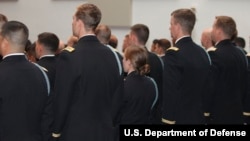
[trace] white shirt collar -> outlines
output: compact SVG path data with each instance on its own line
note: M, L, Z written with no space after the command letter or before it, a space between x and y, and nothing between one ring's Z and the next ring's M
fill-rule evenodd
M22 55L26 55L23 53L12 53L5 55L3 58L3 59L9 56L13 56Z
M175 41L175 44L180 40L186 37L190 37L190 35L186 35L184 36L183 36L179 38Z
M44 55L39 58L40 59L44 57L54 57L56 55L53 54L49 54L51 55Z

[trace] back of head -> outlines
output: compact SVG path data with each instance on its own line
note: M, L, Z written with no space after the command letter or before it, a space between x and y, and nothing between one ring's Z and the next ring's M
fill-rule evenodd
M228 16L216 16L216 20L214 24L214 27L220 28L224 34L225 37L232 40L233 41L237 36L237 30L235 21L230 17Z
M146 50L144 49L146 48L135 46L129 46L131 47L127 47L126 51L125 49L124 57L126 60L130 60L134 69L141 75L145 75L145 74L149 73L150 69L149 65L148 64L148 55Z
M145 45L149 37L149 29L146 25L142 24L136 24L132 26L131 29L132 34L133 34L137 37L139 44L144 45Z
M212 28L207 28L203 30L201 37L201 43L204 48L207 49L215 45L214 44L214 43L212 39Z
M235 40L234 40L236 45L240 47L245 48L245 39L241 37L236 37Z
M170 46L171 48L171 42L167 39L163 39L165 38L161 39L158 41L159 47L163 48L163 50L165 50L169 48Z
M116 36L112 34L109 41L109 45L113 47L113 48L117 48L118 42L118 40Z
M25 48L26 55L29 61L34 62L38 61L36 59L36 54L35 50L36 44L34 41L34 43L27 45Z
M182 29L183 32L191 35L193 29L196 21L196 16L194 12L190 9L178 9L174 11L171 14L171 15L174 19L175 23L179 23L181 25Z
M156 47L159 41L158 39L154 39L151 46L151 52L156 52L155 49L156 51Z
M100 10L97 6L93 4L86 3L81 5L77 8L77 10L75 14L76 18L80 20L84 23L86 31L94 31L96 27L97 27L101 20L102 15Z
M39 33L37 42L43 45L45 49L51 52L55 53L57 50L59 46L59 38L53 33L48 32L44 32L40 34Z
M26 45L28 40L29 32L29 31L26 25L18 21L8 21L10 22L6 22L2 27L1 33L2 38L4 38L9 42L11 46L9 46L13 49L21 51L22 50L24 51Z
M97 26L97 28L95 29L95 33L99 41L103 44L107 45L109 42L111 36L111 32L110 28L106 25L101 25Z
M156 44L158 44L159 40L158 39L154 39L153 42L154 46Z

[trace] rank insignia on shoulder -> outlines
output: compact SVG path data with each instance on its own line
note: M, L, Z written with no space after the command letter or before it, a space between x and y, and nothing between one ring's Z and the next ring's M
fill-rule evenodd
M67 47L62 50L65 50L69 52L72 52L76 49L70 46L67 46Z
M176 47L171 47L169 48L165 51L173 50L174 51L178 51L180 49Z
M212 51L216 51L217 48L213 47L211 47L207 49L207 52Z

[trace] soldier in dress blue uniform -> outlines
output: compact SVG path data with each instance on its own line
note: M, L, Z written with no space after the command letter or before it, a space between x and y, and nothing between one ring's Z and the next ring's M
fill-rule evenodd
M35 50L36 50L36 55L39 60L36 63L45 68L49 78L52 89L54 86L54 82L56 70L56 59L55 54L59 46L59 38L53 33L47 32L43 32L38 35L38 40L37 38Z
M133 47L128 47L125 51L124 55L123 64L124 71L128 74L125 80L124 87L124 103L121 114L122 112L121 124L152 124L152 117L153 111L155 108L154 107L158 99L158 88L156 82L151 78L145 75L150 71L150 67L147 63L148 55L146 50L142 47L135 47L131 46Z
M47 77L45 73L42 69L27 60L24 52L25 46L28 40L28 28L23 23L16 21L9 21L4 24L1 31L0 36L0 52L3 57L3 59L0 65L0 83L1 87L0 98L0 140L3 141L42 141L42 136L41 121L48 98L49 89L49 82Z
M35 46L36 55L39 60L36 63L43 67L43 68L48 76L50 83L51 92L49 96L49 99L47 103L47 107L46 112L48 113L46 118L47 120L48 121L44 121L43 125L45 129L46 134L45 132L46 137L44 138L50 138L51 136L51 127L53 120L53 107L54 89L54 85L56 70L56 58L55 54L59 46L59 38L54 33L48 32L43 32L38 35L38 38L36 42L36 48Z
M208 78L210 64L209 57L205 50L200 46L193 42L191 35L195 24L196 18L195 14L189 9L177 9L171 13L170 29L171 35L174 41L175 47L171 47L167 49L165 56L163 58L164 63L163 80L163 108L162 122L166 124L205 124L204 112L203 103L203 95L206 85L206 81Z
M123 70L122 65L123 56L114 48L110 45L109 44L110 39L112 34L111 35L111 30L107 25L101 24L100 26L99 24L95 30L95 33L99 41L106 46L111 49L115 56L116 56L116 60L120 63L118 63L119 66L118 67L122 70ZM126 74L124 73L123 73L124 75Z
M214 22L212 32L212 38L215 43L215 49L209 52L212 62L211 74L211 78L210 82L212 90L210 94L208 99L209 103L207 112L210 114L211 124L244 124L244 114L249 116L250 109L243 106L247 96L247 60L245 55L243 51L236 47L232 42L237 35L236 23L231 17L227 16L217 16ZM249 104L249 98L247 102Z
M147 26L144 24L134 24L130 29L129 39L132 46L136 46L143 47L147 50L148 58L148 63L150 67L150 72L146 74L148 76L153 78L156 82L159 92L159 99L158 99L155 107L153 108L156 108L153 118L155 124L160 124L161 122L161 113L162 87L162 77L163 67L163 63L160 57L153 53L148 51L147 47L145 46L147 41L148 41L149 34L150 32L148 26Z
M123 88L122 90L123 83L122 70L119 70L118 63L114 54L111 50L101 43L100 43L94 33L95 29L98 25L101 19L101 12L99 8L92 4L86 3L79 6L73 17L73 21L72 25L73 35L79 38L78 43L73 47L66 47L59 55L57 64L55 84L55 118L53 126L53 132L52 134L53 138L58 138L58 140L69 141L80 141L84 140L91 141L113 141L115 136L115 130L116 123L119 119L117 117L122 99Z

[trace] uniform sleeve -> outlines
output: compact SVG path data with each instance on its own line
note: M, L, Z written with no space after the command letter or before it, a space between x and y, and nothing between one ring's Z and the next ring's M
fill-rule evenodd
M178 100L180 96L179 88L180 86L182 74L182 68L180 62L181 61L178 55L178 51L174 51L170 50L171 51L167 51L165 56L163 59L164 63L163 80L163 97L162 118L162 122L166 124L175 124L176 119L175 115L176 111L176 107L178 106Z
M72 68L73 62L70 58L70 54L66 52L62 52L58 57L56 71L55 85L54 88L55 93L54 98L55 96L54 103L54 110L55 116L52 133L52 136L56 137L60 137L60 135L67 117L71 100L74 93L74 86L76 79L74 71Z
M215 92L215 86L217 85L214 83L218 81L216 80L218 76L217 77L219 71L218 66L219 68L219 61L217 56L216 55L215 50L211 50L213 51L209 51L208 53L211 59L211 63L212 63L209 69L209 76L208 78L206 87L204 93L203 97L204 107L204 115L206 119L206 123L209 123L210 121L211 105L212 107L213 101L213 100Z
M122 110L123 99L124 93L124 82L122 78L122 76L120 80L119 79L119 84L116 90L112 100L112 107L113 119L113 123L116 128L119 124L121 120Z
M250 124L250 56L247 56L248 62L247 78L247 84L248 82L247 87L247 93L245 97L243 99L244 105L244 109L243 114L245 118L245 123Z

